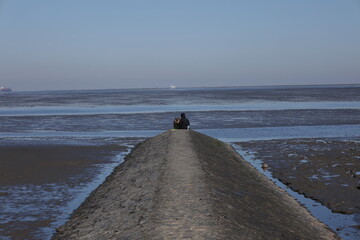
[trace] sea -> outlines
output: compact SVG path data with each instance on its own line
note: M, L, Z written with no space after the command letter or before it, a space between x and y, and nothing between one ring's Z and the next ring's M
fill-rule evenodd
M25 161L38 161L25 154L27 150L30 156L34 148L61 146L68 152L74 147L90 147L103 146L102 151L110 146L116 145L106 159L99 162L88 162L89 168L85 167L71 174L58 174L57 178L36 179L36 174L10 182L3 179L0 183L0 239L50 239L56 228L63 224L70 215L98 185L102 183L115 167L123 161L124 157L138 143L172 128L174 119L184 112L191 123L190 128L223 141L230 143L279 139L314 138L360 139L360 85L314 85L308 86L223 87L211 88L141 89L43 91L34 91L14 92L0 95L0 145L5 153L0 158L0 167L3 161L9 165L9 148L19 147L28 158L19 160L11 154L11 162L14 175L19 167L23 176L27 170L20 166ZM313 215L331 227L335 232L346 225L360 225L360 219L333 213L328 209L314 201L292 191L284 185L282 187L309 209ZM355 239L360 236L359 230L337 232L343 239ZM42 154L36 153L45 164L57 150ZM257 153L253 153L246 157L260 171L259 163L253 160ZM264 174L280 186L281 184L268 172ZM240 154L245 155L240 148L236 147Z

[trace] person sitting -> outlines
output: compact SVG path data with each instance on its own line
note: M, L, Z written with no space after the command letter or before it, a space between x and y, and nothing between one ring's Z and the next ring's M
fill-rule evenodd
M181 113L181 118L179 124L179 129L189 129L190 125L190 121L185 117L185 113Z
M175 129L179 129L180 127L180 118L175 118L173 122L173 128Z

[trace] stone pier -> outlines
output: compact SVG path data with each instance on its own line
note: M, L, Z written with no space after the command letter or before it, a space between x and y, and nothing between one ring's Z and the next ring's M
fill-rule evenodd
M53 239L175 239L309 239L340 239L337 235L311 215L304 207L260 173L236 153L231 146L215 139L191 130L169 130L137 145L129 155L125 158L125 162L118 166L102 185L93 192L72 215L66 224L57 229Z

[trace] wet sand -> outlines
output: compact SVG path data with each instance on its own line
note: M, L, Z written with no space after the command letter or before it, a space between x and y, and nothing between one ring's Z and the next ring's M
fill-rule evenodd
M360 214L360 144L359 140L321 139L291 139L287 140L258 141L238 143L244 151L256 152L254 156L269 165L269 169L275 177L295 191L322 203L334 212L346 214Z
M37 145L35 146L0 146L1 161L0 166L1 171L0 180L1 185L6 185L8 186L26 184L34 184L55 183L64 179L71 179L71 177L83 171L83 169L97 166L95 165L112 161L115 152L127 150L125 148L114 145L112 146L79 146L57 145ZM68 184L72 184L69 180Z
M1 157L0 166L0 198L2 205L0 209L0 238L19 239L49 239L54 229L53 225L62 213L71 199L75 198L74 188L77 191L88 183L93 181L99 173L102 165L114 162L114 156L122 152L126 151L126 147L118 145L88 146L80 146L44 144L42 145L0 145L0 152Z
M227 144L193 131L179 130L166 132L139 144L126 158L125 162L117 167L104 183L91 194L73 214L67 223L58 229L53 239L172 239L176 238L203 239L339 239L329 228L310 215L308 211L295 200L260 173L244 160Z

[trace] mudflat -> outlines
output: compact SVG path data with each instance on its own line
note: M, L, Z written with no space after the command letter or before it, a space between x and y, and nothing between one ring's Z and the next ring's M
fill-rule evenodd
M126 158L124 163L115 168L114 172L94 191L72 215L68 222L58 229L53 239L219 239L339 239L337 235L311 215L304 207L260 173L244 160L227 144L194 131L184 130L175 130L166 132L140 143Z
M57 221L61 213L60 210L66 208L74 193L73 189L92 181L99 173L99 165L105 164L109 164L114 161L114 156L120 152L125 151L126 147L111 144L99 146L77 145L40 144L28 145L0 145L0 200L1 204L0 211L0 239L47 239L52 235L53 224ZM49 229L47 236L40 229Z
M247 151L256 152L256 157L270 166L268 170L272 172L275 177L295 191L300 193L321 203L326 206L334 212L345 214L360 214L360 142L356 139L338 139L325 138L321 139L291 139L260 141L256 141L237 143L243 150Z
M10 186L26 184L34 184L55 183L65 179L69 179L83 170L90 167L96 167L96 164L112 161L114 153L126 149L115 145L95 146L54 145L43 145L5 146L0 146L1 159L0 164L1 173L0 178L0 185L6 185Z

